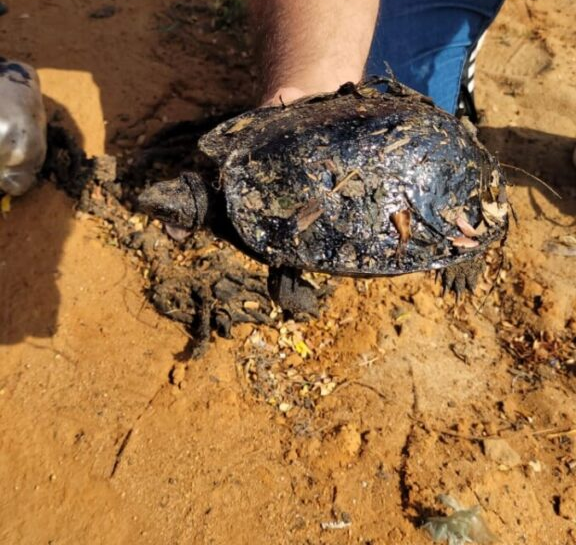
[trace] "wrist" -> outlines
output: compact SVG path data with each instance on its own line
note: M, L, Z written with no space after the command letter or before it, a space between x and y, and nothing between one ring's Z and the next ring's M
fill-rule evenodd
M305 91L298 87L290 86L280 86L282 87L272 88L268 91L265 91L261 100L261 106L277 106L293 102L301 98L307 94Z
M261 105L276 105L287 104L306 96L337 91L344 84L350 82L356 83L362 79L362 72L347 71L349 72L322 72L318 71L307 76L301 74L293 77L279 78L272 78L264 87L261 100Z

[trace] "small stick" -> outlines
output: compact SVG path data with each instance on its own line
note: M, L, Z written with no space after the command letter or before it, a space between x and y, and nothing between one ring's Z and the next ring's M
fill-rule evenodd
M340 181L337 184L332 190L331 193L336 193L340 191L346 183L347 184L354 176L358 176L358 178L362 179L360 172L356 169L354 169L347 174L346 174L344 178Z
M576 428L572 428L574 429L571 429L555 433L552 433L545 436L549 439L551 439L556 438L564 436L569 436L576 435Z

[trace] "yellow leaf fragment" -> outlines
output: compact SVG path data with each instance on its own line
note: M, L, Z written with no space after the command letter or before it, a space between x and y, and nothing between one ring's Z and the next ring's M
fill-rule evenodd
M239 132L251 124L254 119L254 117L244 117L236 122L235 124L226 131L226 134L233 134Z
M299 340L294 343L294 348L297 353L302 357L305 358L311 355L312 353L311 349L307 345L304 340Z
M401 324L405 322L410 318L411 314L411 312L407 311L403 311L396 315L393 321L397 324Z
M11 202L12 198L11 195L6 194L1 198L0 205L0 209L2 214L8 214L11 210Z

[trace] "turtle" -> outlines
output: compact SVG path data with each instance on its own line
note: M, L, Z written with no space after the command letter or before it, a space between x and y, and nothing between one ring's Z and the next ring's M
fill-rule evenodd
M292 316L318 313L313 286L301 276L303 271L362 277L387 276L429 270L444 271L444 285L458 294L474 289L483 255L490 244L506 237L508 214L505 178L496 158L478 141L474 126L436 107L431 99L398 82L394 77L381 76L358 84L346 83L338 91L305 98L290 104L250 110L223 122L200 138L198 148L212 166L209 174L185 170L177 178L152 184L138 196L140 210L166 224L192 231L208 225L215 229L228 224L231 242L269 267L268 287L271 298Z

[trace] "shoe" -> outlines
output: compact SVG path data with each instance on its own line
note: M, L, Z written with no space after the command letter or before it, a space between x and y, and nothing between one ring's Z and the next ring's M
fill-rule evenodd
M459 118L464 116L468 117L472 123L477 124L479 120L478 112L476 108L474 99L475 71L475 66L478 53L482 46L485 38L486 33L483 33L472 48L464 65L462 74L458 104L455 116Z

